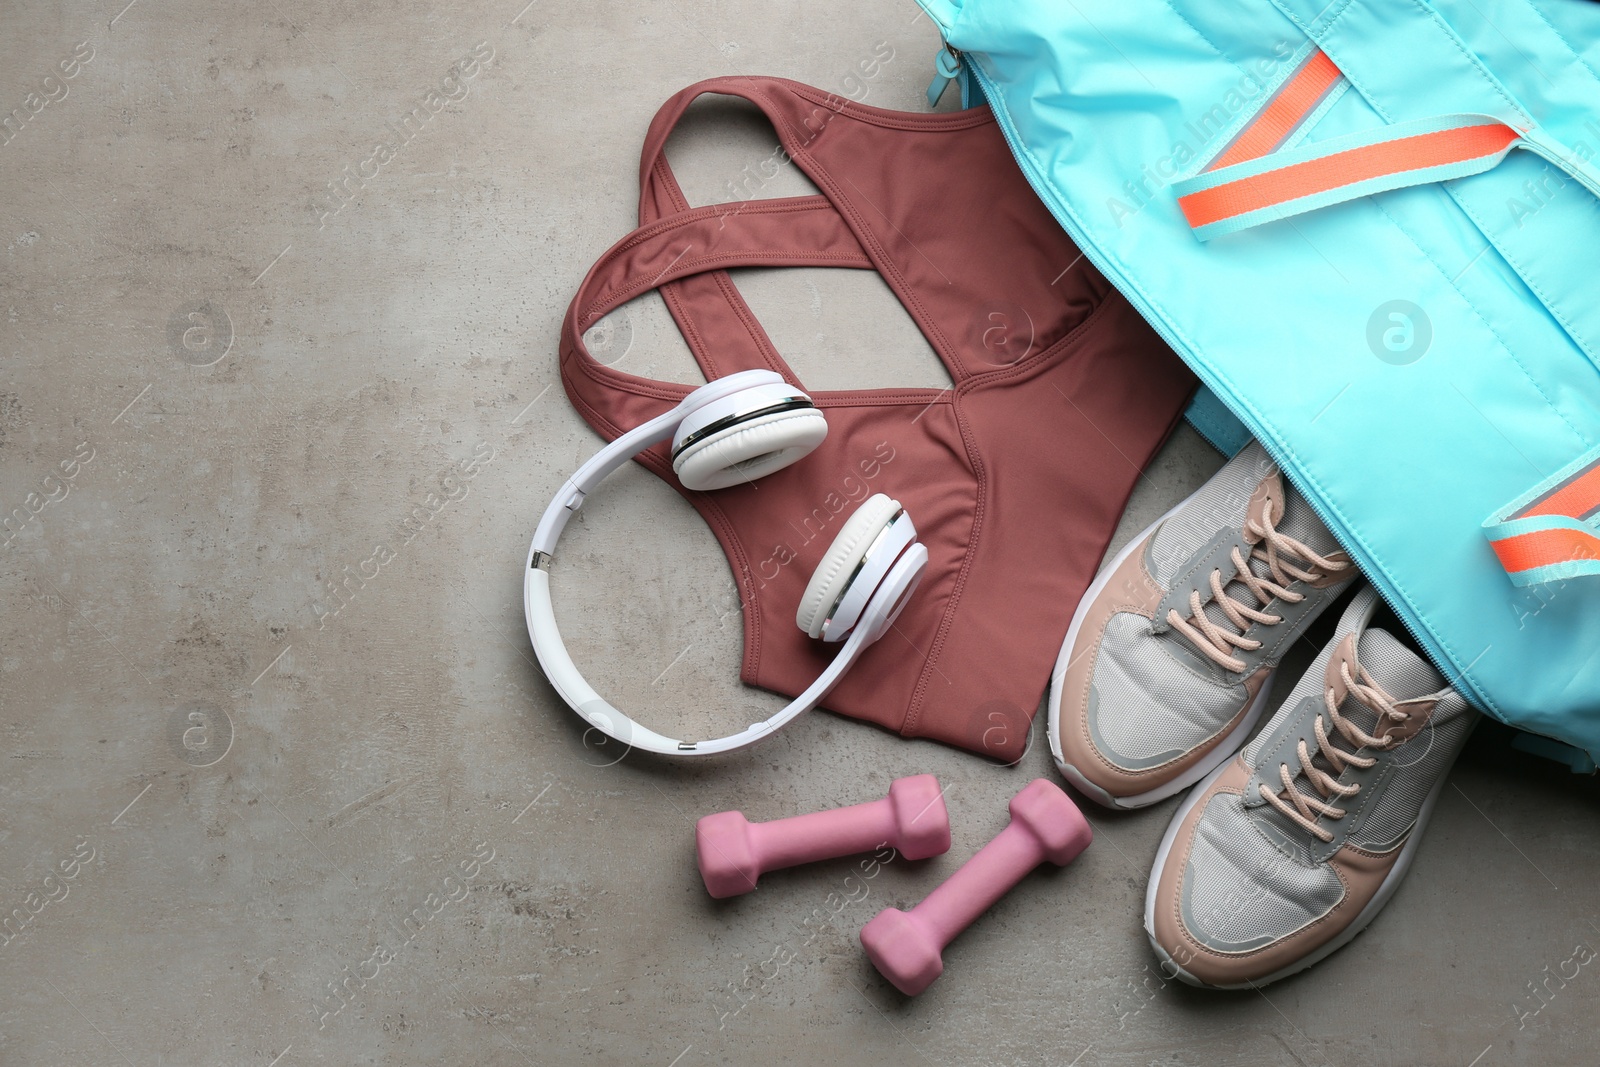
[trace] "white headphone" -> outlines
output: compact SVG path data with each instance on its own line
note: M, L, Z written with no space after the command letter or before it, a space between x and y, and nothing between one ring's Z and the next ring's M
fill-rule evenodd
M735 750L765 738L818 704L863 651L892 625L919 582L928 559L927 549L917 541L914 525L899 503L880 493L866 499L844 525L812 575L797 612L796 624L812 638L845 644L820 677L779 713L730 736L698 742L676 740L643 727L600 697L584 679L568 653L556 626L549 584L549 568L557 540L571 515L606 476L655 443L672 438L672 468L688 490L713 490L756 479L794 463L814 450L827 436L826 418L807 395L770 370L752 370L729 375L694 390L675 408L612 441L566 481L542 516L529 549L523 598L528 631L541 667L562 698L590 725L626 745L666 755L707 755Z

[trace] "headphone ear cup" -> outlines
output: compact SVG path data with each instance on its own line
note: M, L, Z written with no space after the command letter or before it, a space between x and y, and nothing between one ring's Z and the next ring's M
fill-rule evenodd
M821 637L831 609L840 601L863 560L867 549L900 510L900 504L880 492L867 499L844 525L813 572L796 614L796 624L812 638Z
M876 641L892 626L919 585L928 562L928 550L920 543L913 543L897 561L874 592L862 611L856 625L869 627L869 641Z
M827 420L820 410L807 408L757 416L721 431L689 446L672 461L674 470L684 488L700 491L712 490L752 481L789 465L809 454L827 437Z

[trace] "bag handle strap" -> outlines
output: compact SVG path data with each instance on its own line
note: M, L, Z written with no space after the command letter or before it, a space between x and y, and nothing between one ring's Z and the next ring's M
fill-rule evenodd
M1205 240L1384 191L1467 176L1492 169L1515 147L1529 147L1522 132L1489 115L1455 114L1407 122L1272 153L1199 174L1175 184L1179 207L1198 238Z
M1600 178L1586 162L1528 122L1475 113L1440 115L1289 148L1282 148L1349 84L1328 54L1314 47L1204 170L1173 185L1179 206L1198 238L1204 240L1388 190L1464 177L1494 168L1513 148L1531 150L1570 174L1599 197Z
M1587 575L1600 575L1600 447L1590 451L1502 509L1484 523L1485 534L1514 584L1523 586Z
M1264 104L1226 144L1204 170L1214 171L1268 155L1284 147L1296 133L1312 124L1316 115L1330 106L1350 85L1334 62L1321 50L1313 47L1266 98Z

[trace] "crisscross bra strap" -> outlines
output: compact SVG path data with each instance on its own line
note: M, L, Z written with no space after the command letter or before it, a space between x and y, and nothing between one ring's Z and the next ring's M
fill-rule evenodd
M812 266L875 269L872 262L833 203L823 195L756 199L691 208L663 153L667 138L693 99L710 92L750 99L768 115L786 145L799 145L792 131L823 128L833 113L787 92L764 91L783 84L770 79L722 78L696 84L670 98L652 121L642 154L640 227L606 252L583 279L563 325L562 368L568 391L594 423L615 433L661 412L687 394L691 386L653 381L604 366L588 354L582 335L608 312L652 289L659 289L707 380L745 369L773 369L798 386L799 379L781 357L726 272L733 267Z
M649 127L641 153L639 222L641 226L692 209L666 157L665 144L689 107L699 97L709 94L733 96L754 103L772 123L780 142L770 156L754 164L754 178L762 184L791 163L790 151L814 140L836 113L785 91L779 81L741 77L711 79L686 88L664 102ZM661 286L662 295L707 380L742 369L769 368L796 382L795 375L782 358L725 270L716 270ZM772 200L738 199L716 206L720 225L726 225ZM843 221L825 197L814 196L792 199L818 202L843 227ZM812 243L796 233L803 244ZM760 189L747 189L753 197Z

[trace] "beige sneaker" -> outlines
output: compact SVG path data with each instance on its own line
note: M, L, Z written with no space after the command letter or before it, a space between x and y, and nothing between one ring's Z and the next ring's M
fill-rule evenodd
M1480 716L1432 667L1385 630L1368 626L1380 600L1370 586L1358 593L1340 621L1333 638L1262 733L1194 792L1178 811L1162 842L1147 888L1144 927L1167 973L1191 984L1228 988L1263 985L1305 969L1347 943L1380 912L1403 879L1450 767Z
M1199 780L1235 752L1258 721L1270 696L1270 679L1282 655L1358 572L1310 507L1284 479L1260 445L1252 442L1189 498L1123 549L1099 574L1078 606L1056 665L1049 695L1049 740L1058 770L1084 794L1108 807L1138 808L1175 794Z

